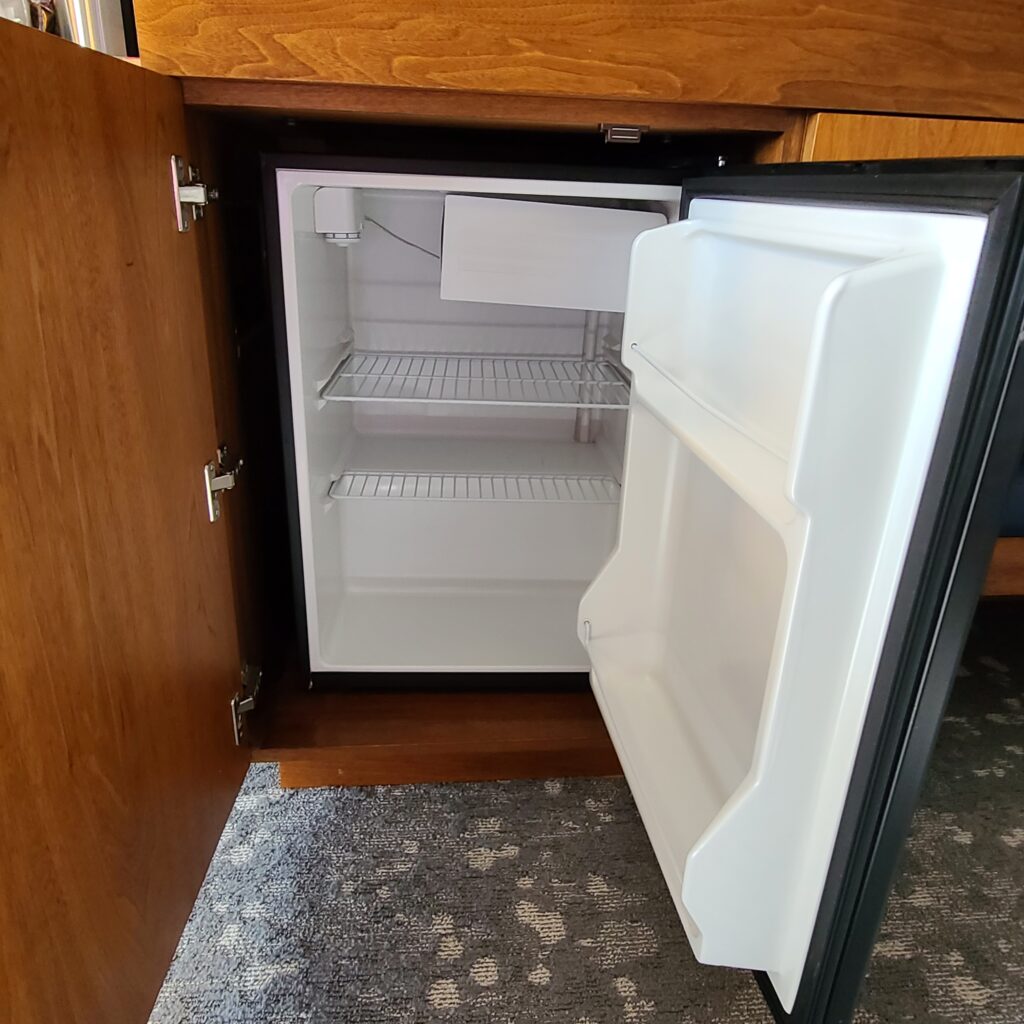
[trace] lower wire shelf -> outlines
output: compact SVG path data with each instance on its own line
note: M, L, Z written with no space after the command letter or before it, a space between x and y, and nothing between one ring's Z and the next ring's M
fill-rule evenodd
M613 477L594 475L478 474L398 472L376 472L368 471L346 471L330 485L329 496L336 499L361 499L374 498L464 501L539 502L579 502L605 504L617 504L620 496L620 485Z

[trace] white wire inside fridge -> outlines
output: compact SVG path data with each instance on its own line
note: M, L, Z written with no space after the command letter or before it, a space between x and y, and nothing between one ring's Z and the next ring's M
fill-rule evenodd
M612 551L617 531L629 377L618 357L629 246L637 231L674 217L678 190L664 186L437 178L340 172L278 171L289 371L311 671L549 672L589 670L589 660L575 633L579 600ZM315 197L349 203L324 189L355 189L360 231L330 240L314 217ZM471 243L442 251L446 196L474 197L457 209ZM479 194L515 197L517 222L505 221L506 238L496 245L505 209L478 218ZM571 260L573 210L589 205L597 214L584 219L598 234ZM487 302L442 298L442 269L450 291L486 295ZM563 306L489 300L491 290L500 297L565 301ZM597 300L610 308L567 308L574 302ZM490 274L481 284L473 276L480 267ZM605 237L607 257L593 247ZM568 262L564 287L556 277Z

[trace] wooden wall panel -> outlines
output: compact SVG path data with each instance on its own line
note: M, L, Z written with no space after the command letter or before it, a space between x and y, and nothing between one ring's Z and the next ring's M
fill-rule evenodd
M1024 118L1024 6L1017 0L772 0L635 0L631 2L452 0L326 3L312 0L134 0L143 65L169 74L645 100L995 117Z
M1024 123L868 115L820 113L808 118L801 159L809 161L903 159L925 157L1024 156Z
M238 651L225 523L208 523L200 473L217 444L196 234L178 235L171 204L169 155L187 150L179 83L0 19L0 562L0 1020L7 1024L144 1024L246 767L247 754L233 747L227 702L238 683Z

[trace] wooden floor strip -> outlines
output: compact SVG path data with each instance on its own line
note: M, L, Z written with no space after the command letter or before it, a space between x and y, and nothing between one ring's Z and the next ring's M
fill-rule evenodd
M608 775L621 774L621 769L599 711L591 693L294 693L280 701L262 746L254 752L254 761L279 761L282 787L291 788L337 785L362 785Z

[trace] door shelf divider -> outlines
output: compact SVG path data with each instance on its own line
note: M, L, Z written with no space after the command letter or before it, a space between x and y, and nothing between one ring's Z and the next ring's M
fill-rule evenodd
M319 393L323 401L453 402L474 404L623 409L629 404L629 382L612 361L571 358L545 358L525 356L438 355L415 353L350 352L340 363Z
M618 504L621 486L613 477L593 475L480 474L365 471L345 471L329 486L329 497L342 500L390 499L407 500L526 502L579 502L593 504Z

